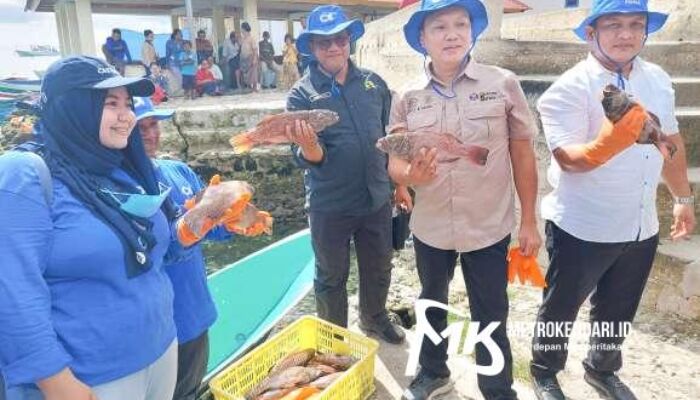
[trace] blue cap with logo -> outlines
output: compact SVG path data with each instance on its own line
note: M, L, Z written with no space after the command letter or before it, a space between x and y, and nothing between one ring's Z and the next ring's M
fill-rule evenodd
M88 56L72 56L55 61L48 69L42 80L41 90L42 96L42 104L49 102L54 98L74 89L107 89L119 87L126 87L131 96L150 96L155 90L154 84L148 79L141 77L122 77L115 68L100 59Z
M343 31L347 29L350 35L350 40L355 41L361 37L365 31L363 23L357 19L349 20L342 8L336 5L324 5L315 8L308 16L306 30L299 35L296 42L298 51L303 54L308 55L313 55L310 46L310 40L313 35L330 36Z
M403 27L405 38L407 42L413 49L422 54L426 55L426 49L420 44L420 33L423 27L424 22L428 15L449 7L456 6L464 8L467 12L469 16L471 25L472 47L479 37L486 29L488 25L488 15L485 7L481 1L477 0L422 0L420 7L411 16L409 20Z
M152 101L147 97L133 97L134 106L134 110L138 121L146 118L153 117L159 120L163 120L170 119L173 115L175 111L171 109L156 109L153 105Z
M580 39L586 41L586 27L594 24L597 19L603 16L613 14L637 14L641 13L647 15L647 34L653 33L661 29L668 18L668 14L657 12L652 12L648 10L648 0L594 0L589 16L573 31Z

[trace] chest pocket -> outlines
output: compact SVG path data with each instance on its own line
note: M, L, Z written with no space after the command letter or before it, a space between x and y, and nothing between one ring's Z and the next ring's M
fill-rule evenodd
M508 137L507 121L506 117L505 102L501 101L490 102L485 104L475 104L472 102L464 101L459 104L460 121L462 130L461 135L463 140L485 142Z
M409 131L418 131L422 130L433 131L437 131L437 117L435 108L430 108L432 109L428 109L417 111L413 111L407 115L407 126Z

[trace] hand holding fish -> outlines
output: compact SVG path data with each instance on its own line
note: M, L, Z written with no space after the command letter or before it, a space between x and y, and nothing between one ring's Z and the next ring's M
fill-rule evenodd
M412 185L416 186L428 184L437 176L437 149L435 148L429 149L421 148L416 156L411 161L408 165L405 172L408 181Z
M285 133L289 141L303 148L310 148L316 146L318 143L318 136L311 126L304 120L295 119L293 125L287 125L285 129Z
M635 143L644 144L655 144L665 159L670 159L676 151L676 146L662 133L658 118L649 113L639 104L631 100L627 94L613 85L609 85L604 89L602 104L605 114L609 121L605 121L596 139L585 145L584 156L590 165L600 166Z
M253 194L253 189L247 182L239 181L233 181L221 182L219 175L215 175L211 180L209 186L203 191L201 195L187 201L185 205L188 211L177 223L177 233L179 241L185 246L190 246L200 240L227 214L230 218L241 214L246 208Z

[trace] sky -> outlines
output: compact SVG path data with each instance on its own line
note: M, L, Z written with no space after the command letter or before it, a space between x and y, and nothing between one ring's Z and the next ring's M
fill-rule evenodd
M24 12L25 0L0 0L0 38L4 38L0 42L0 78L13 75L33 77L32 69L44 70L55 58L30 59L17 57L13 51L17 49L29 49L30 45L47 44L58 47L58 39L55 21L53 13L42 13ZM122 28L138 30L151 29L157 33L169 33L171 29L170 16L146 16L95 14L93 17L96 45L103 43L107 36L111 35L111 29L118 26Z

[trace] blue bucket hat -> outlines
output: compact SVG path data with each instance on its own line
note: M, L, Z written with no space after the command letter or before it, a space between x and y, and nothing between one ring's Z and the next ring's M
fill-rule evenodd
M647 34L651 34L661 29L668 18L668 14L657 12L650 12L648 9L648 0L595 0L590 14L574 31L577 36L584 41L586 41L586 27L594 24L596 20L602 16L613 14L625 14L642 13L647 15Z
M70 56L54 62L48 69L42 80L41 91L42 104L49 102L54 98L74 89L107 89L119 87L126 87L131 96L150 96L155 90L154 84L148 79L141 77L133 77L129 78L121 76L115 68L104 61L90 56Z
M357 19L349 20L341 7L334 5L324 5L315 8L309 15L307 21L306 30L299 35L296 42L297 48L300 53L307 55L312 55L310 44L310 40L313 35L330 36L343 31L347 29L352 43L361 37L365 31L363 23Z
M413 13L409 20L403 27L405 39L412 48L425 56L426 52L420 42L420 32L427 16L433 13L451 6L458 6L462 7L466 10L470 17L472 40L472 47L479 37L486 29L488 25L488 15L485 7L480 0L422 0L421 4L419 9Z
M145 97L133 97L134 107L134 111L136 115L137 121L150 117L154 117L158 120L163 120L170 119L173 115L175 111L171 109L155 109L152 102L149 98Z

